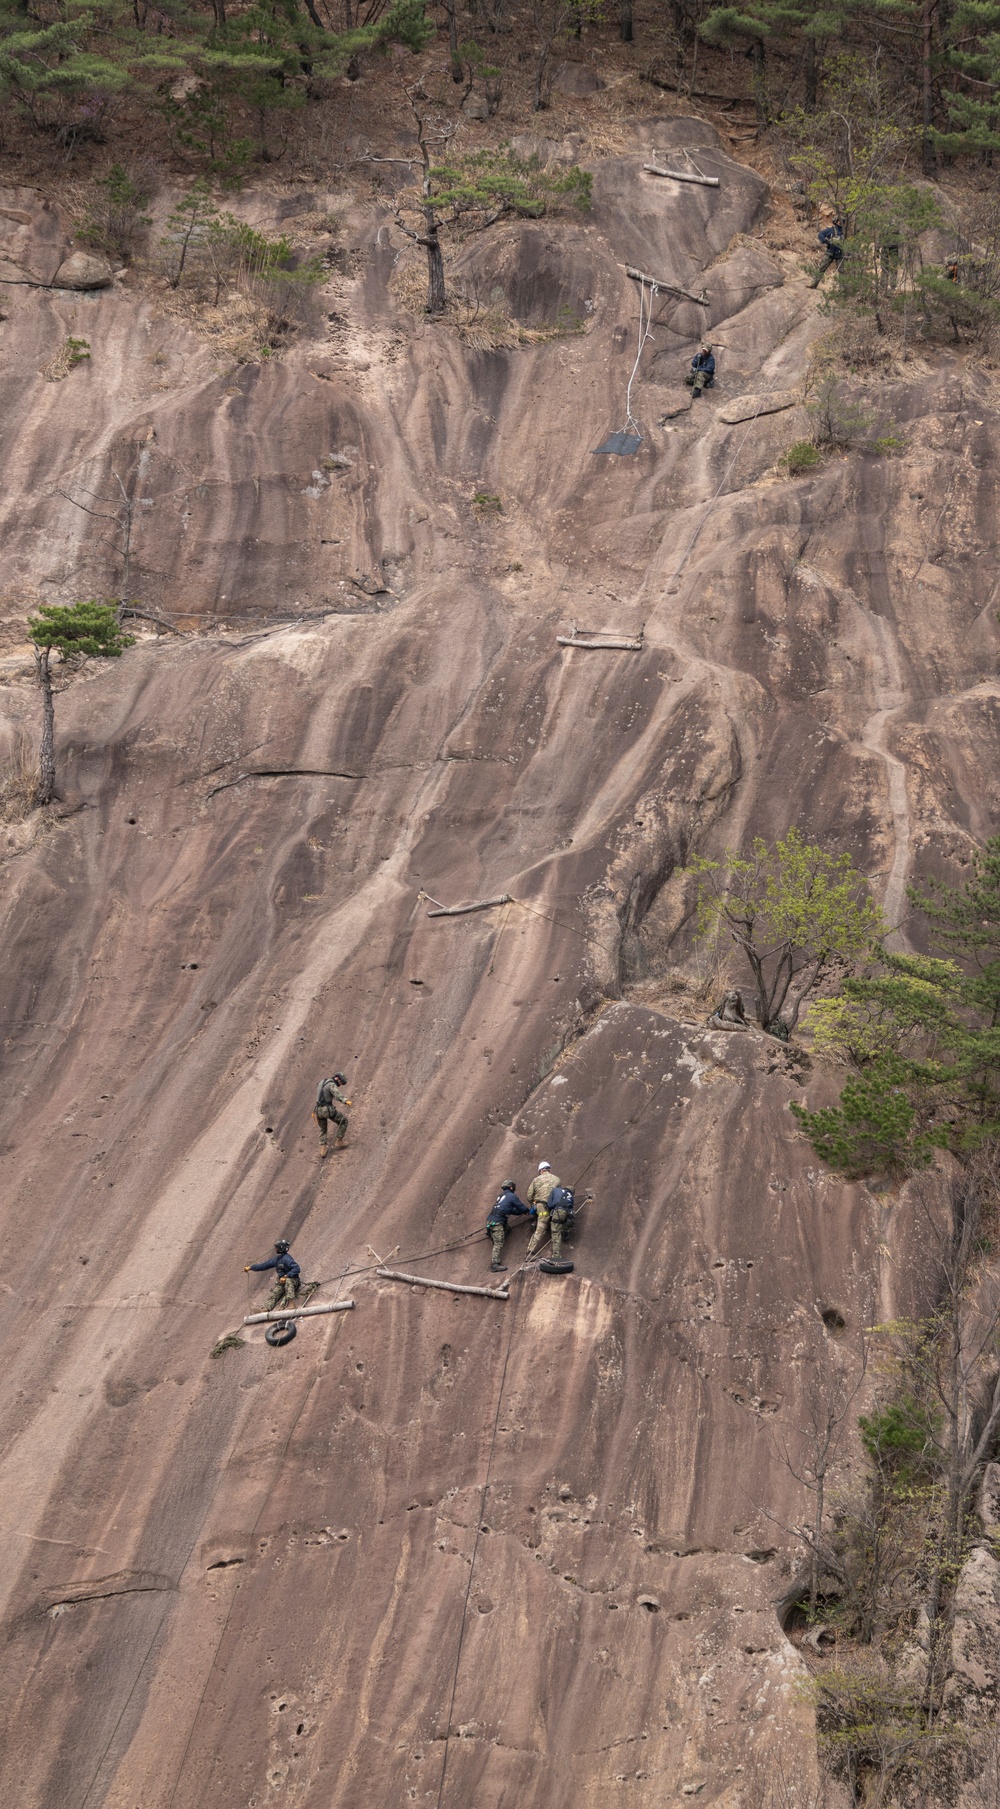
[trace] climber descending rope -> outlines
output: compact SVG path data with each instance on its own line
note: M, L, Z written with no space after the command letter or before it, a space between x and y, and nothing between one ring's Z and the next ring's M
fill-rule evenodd
M638 341L636 357L628 383L626 397L626 422L624 428L611 433L593 453L626 456L634 454L642 443L642 434L631 413L631 395L644 347L652 334L652 314L653 300L659 289L659 285L641 275ZM649 291L647 303L646 295L647 286Z

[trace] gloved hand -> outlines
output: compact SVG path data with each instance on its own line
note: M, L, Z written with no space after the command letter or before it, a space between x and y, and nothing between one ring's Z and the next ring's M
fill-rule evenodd
M251 1266L247 1265L244 1270L245 1273L250 1273L250 1267Z
M345 1101L345 1105L349 1108L353 1106L353 1100L349 1099Z

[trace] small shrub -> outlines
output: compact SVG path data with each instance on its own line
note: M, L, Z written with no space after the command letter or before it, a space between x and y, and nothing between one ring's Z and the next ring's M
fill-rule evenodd
M940 1448L938 1440L942 1417L911 1393L903 1393L891 1402L878 1402L870 1415L860 1415L858 1424L864 1446L872 1462L884 1477L891 1477L903 1484L914 1482L936 1474L940 1468Z
M810 440L800 440L793 443L784 456L783 461L790 475L794 476L814 470L823 463L822 455L817 446Z
M808 406L814 422L815 441L818 446L849 450L865 437L873 424L873 416L849 396L836 376L829 374L822 377Z
M156 184L154 167L143 159L127 165L115 162L107 176L97 181L97 191L77 234L82 240L121 261L128 261L133 256L151 223L151 216L145 211L155 191Z
M503 502L500 495L478 490L472 498L472 507L484 516L498 516L503 513Z
M905 449L907 441L897 434L891 432L876 437L872 443L872 451L881 456L891 456Z

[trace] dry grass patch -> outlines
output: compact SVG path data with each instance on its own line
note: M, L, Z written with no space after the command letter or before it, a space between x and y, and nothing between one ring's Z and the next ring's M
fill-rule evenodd
M34 810L39 781L39 771L36 750L24 734L16 738L8 758L0 767L0 821L10 824L23 822Z
M46 381L61 381L79 364L89 361L91 354L88 340L67 335L56 355L43 370L42 374Z

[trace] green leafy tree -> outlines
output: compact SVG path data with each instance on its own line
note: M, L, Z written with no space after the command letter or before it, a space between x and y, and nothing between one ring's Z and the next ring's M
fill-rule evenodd
M958 0L948 19L942 57L948 76L962 85L945 88L943 98L949 119L947 130L931 129L935 145L950 156L971 152L990 160L1000 148L1000 7L995 0Z
M935 878L928 879L925 891L915 885L907 888L908 901L930 921L936 940L963 964L965 975L965 996L979 1007L991 1028L1000 1025L1000 836L995 836L971 853L969 877L957 888Z
M561 173L549 173L540 167L537 159L526 161L516 158L506 145L461 156L449 155L447 161L436 161L433 152L448 152L458 124L449 122L433 133L422 106L411 90L409 97L415 120L419 159L374 159L380 161L421 163L419 191L402 197L395 216L402 231L426 252L428 274L427 313L435 317L444 313L447 301L442 230L459 226L463 233L484 230L509 214L532 219L542 216L553 202L568 203L582 212L589 208L592 177L575 166ZM421 222L416 226L407 223L415 214Z
M123 60L106 48L98 52L93 46L95 15L91 9L68 7L69 15L52 23L38 24L25 7L6 0L0 8L0 96L12 97L28 114L39 129L54 124L53 106L82 98L102 100L128 86L131 78Z
M184 98L168 97L162 104L178 145L205 158L213 170L235 180L254 154L254 143L240 127L249 120L256 126L256 153L266 162L273 156L268 133L275 119L306 107L309 88L340 75L351 60L395 42L418 52L434 37L421 0L399 0L364 24L339 32L329 29L312 0L255 0L228 16L222 0L214 28L186 46L187 65L199 80Z
M751 61L753 73L753 96L759 122L763 125L770 122L771 110L767 87L766 49L773 37L780 43L792 32L801 28L807 17L805 9L783 0L748 0L744 5L725 5L714 7L700 27L700 34L708 43L721 48L744 50Z
M942 223L939 201L930 189L917 187L908 179L907 162L915 143L914 126L900 119L878 64L847 51L829 59L822 106L812 113L799 108L786 114L782 123L796 146L789 160L805 181L807 195L814 204L830 204L846 226L845 253L833 293L836 300L874 313L881 332L888 308L903 314L906 329L911 315L923 311L919 287L923 266L920 242L925 231Z
M948 1143L948 1132L942 1127L921 1128L916 1110L907 1094L914 1077L908 1064L884 1056L845 1084L838 1105L812 1112L796 1101L789 1107L820 1157L832 1167L853 1178L872 1173L904 1174L929 1163L933 1149Z
M84 658L116 658L134 642L134 637L123 632L114 606L92 599L65 606L47 604L40 606L38 614L28 620L28 634L33 643L37 679L42 696L43 718L39 760L39 780L36 801L39 806L50 804L54 793L56 774L54 744L54 689L50 661L54 651L63 663Z
M961 974L953 962L939 959L887 954L880 972L848 977L837 994L813 1001L804 1020L818 1052L838 1055L861 1073L886 1059L909 1063L922 1075L935 1075L929 1052L948 1046L957 1031L955 1004L961 985Z
M697 881L697 927L702 936L728 935L745 956L754 979L760 1020L765 1030L792 1032L809 997L830 972L868 956L886 928L880 910L868 894L867 883L848 854L837 856L807 842L794 827L771 846L757 837L749 859L728 852L723 864L696 858L687 868Z
M935 940L948 950L959 971L954 991L957 1009L945 1037L961 1092L958 1102L972 1122L965 1126L965 1141L976 1141L994 1132L1000 1123L1000 837L993 837L972 853L969 877L958 888L931 878L925 892L915 886L907 888L910 903L928 918Z

